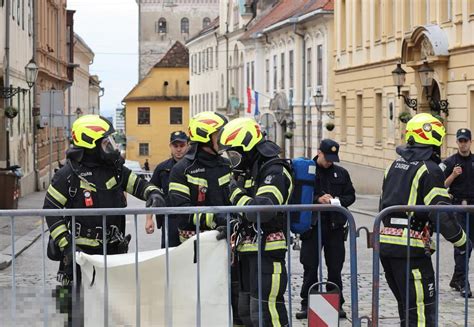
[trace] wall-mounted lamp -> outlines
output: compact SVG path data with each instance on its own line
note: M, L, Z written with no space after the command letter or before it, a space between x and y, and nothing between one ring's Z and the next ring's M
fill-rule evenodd
M25 78L28 85L30 89L32 88L36 82L38 73L38 67L33 59L31 59L27 65L25 67ZM0 90L0 98L10 98L14 96L18 93L21 92L26 93L29 89L24 89L20 87L13 88L12 84L8 87L2 87Z
M323 96L320 89L318 89L313 97L316 108L318 112L322 110ZM335 118L335 114L334 111L329 111L324 113L330 118L333 119Z
M392 75L395 87L396 85L397 87L397 93L398 98L403 97L405 104L409 107L416 111L417 109L417 99L414 99L407 97L403 94L401 94L400 90L403 85L404 85L406 72L401 67L401 63L397 63L397 65L396 69L392 71Z

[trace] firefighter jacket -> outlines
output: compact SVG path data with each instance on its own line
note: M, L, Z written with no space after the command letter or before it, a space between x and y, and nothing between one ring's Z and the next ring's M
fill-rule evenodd
M266 157L262 157L254 165L249 173L237 178L242 180L239 182L232 181L230 200L232 204L237 206L256 205L287 205L293 190L293 179L290 166L286 161L277 157L270 158ZM287 248L286 239L286 213L280 212L271 212L265 213L260 213L262 235L261 233L262 247L263 250L277 252L284 254ZM258 251L257 234L257 213L247 213L242 221L237 228L237 251L242 254L247 253L254 253Z
M197 206L222 206L229 205L229 190L230 172L231 170L229 161L219 155L211 154L201 149L199 144L194 143L191 147L187 154L173 167L171 171L168 196L171 206L176 207ZM196 234L196 224L199 223L200 231L216 229L216 227L226 225L226 214L216 215L210 213L201 213L192 215L178 215L179 222L178 226L179 230L180 240L182 242Z
M317 164L317 156L313 159L317 166L316 173L314 202L317 203L317 199L325 194L329 194L334 198L339 198L341 205L345 208L347 208L355 202L355 191L349 174L347 170L333 163L329 168L325 168ZM330 224L331 229L341 228L346 224L347 219L343 214L332 212L321 212L321 216L324 217L322 221ZM317 212L313 212L313 218L317 218L318 214Z
M444 184L444 175L434 158L432 147L397 147L397 153L401 156L392 163L385 173L380 204L380 210L395 205L425 205L450 204L450 198ZM381 256L394 257L407 257L408 217L412 217L410 227L410 257L419 257L431 254L435 249L435 245L431 238L436 222L436 214L409 212L397 212L383 218L383 227L380 234ZM440 233L457 247L463 246L466 241L466 235L453 217L440 213Z
M117 208L122 208L127 206L124 191L142 200L146 200L151 192L159 190L156 186L139 177L126 167L122 165L117 168L102 164L91 162L78 162L68 159L67 164L55 173L46 195L43 209L68 209ZM102 216L75 216L75 231L76 243L85 253L90 248L96 249L102 245L102 232L103 220ZM66 234L73 230L71 224L71 217L46 216L51 236L60 247L65 247L67 243ZM123 235L125 231L125 215L112 215L106 217L107 242L112 243L117 241L114 237L118 231Z
M162 162L158 165L156 167L151 178L150 182L160 188L166 196L168 194L169 182L169 178L171 170L176 163L175 159L173 157Z
M455 166L460 166L462 169L462 174L455 178L451 184L449 188L449 193L453 194L455 204L461 204L462 200L466 200L470 203L474 202L474 156L471 152L468 156L463 156L457 153L449 157L444 160L440 165L441 168L444 172L446 178L451 175Z

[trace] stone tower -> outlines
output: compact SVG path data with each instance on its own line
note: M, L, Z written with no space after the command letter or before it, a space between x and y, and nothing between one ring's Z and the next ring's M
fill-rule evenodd
M184 44L188 39L199 32L202 28L211 23L218 17L219 11L219 0L137 0L139 7L139 80L143 78L153 65L157 63L177 40Z

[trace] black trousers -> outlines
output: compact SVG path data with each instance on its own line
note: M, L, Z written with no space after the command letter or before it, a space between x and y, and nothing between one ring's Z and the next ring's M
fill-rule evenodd
M459 249L455 247L454 250L454 256L455 266L453 275L452 280L458 280L461 282L465 282L466 270L466 256L461 254ZM467 234L467 223L469 226L469 232L468 237L474 245L474 219L473 214L469 214L469 221L467 218L467 214L463 213L457 213L456 216L458 222ZM472 247L469 250L469 258L471 257ZM472 202L468 204L473 204ZM469 267L469 261L468 264Z
M435 298L436 294L435 279L431 258L425 257L411 258L410 262L409 281L409 293L406 297L407 267L407 258L399 258L381 257L381 262L385 272L386 280L397 301L400 320L400 326L404 327L406 322L406 309L408 304L409 312L408 318L409 320L409 325L414 327L423 326L429 327L435 325Z
M261 299L263 327L276 326L286 326L288 323L288 317L284 299L287 283L287 275L285 263L285 259L275 258L265 253L261 257L262 287L262 299ZM259 326L259 311L258 288L258 261L257 252L250 254L239 255L240 279L239 306L239 316L246 327L255 327Z
M320 254L323 249L328 273L328 281L337 285L340 290L340 301L341 307L344 302L344 298L342 294L343 285L342 284L341 273L345 258L345 248L344 244L345 232L342 226L334 229L330 227L328 223L321 224L321 249L318 250L319 237L318 236L318 226L313 226L312 229L301 235L302 244L300 254L300 261L303 266L304 270L303 282L300 294L302 307L306 308L308 304L308 293L311 286L318 282L318 273ZM327 290L329 291L335 288L331 285L327 285Z
M179 221L178 217L174 217L170 215L168 218L168 238L169 236L168 245L170 247L175 247L180 245L181 243L179 238L179 234L178 229ZM165 216L161 215L156 215L157 228L161 228L162 233L161 242L161 248L165 248L165 241L166 237L165 233L166 229Z

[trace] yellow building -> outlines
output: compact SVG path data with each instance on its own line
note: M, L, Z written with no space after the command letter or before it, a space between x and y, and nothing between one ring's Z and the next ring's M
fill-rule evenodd
M170 156L169 143L170 132L180 130L187 131L189 116L189 68L188 64L189 60L188 51L180 42L176 42L173 46L165 55L129 93L123 100L126 104L125 115L125 132L127 140L126 149L126 158L130 160L139 161L142 166L147 158L152 168Z
M346 166L352 174L357 191L361 193L378 193L381 188L384 168L396 157L395 147L404 143L405 123L400 115L413 115L417 112L431 112L440 115L444 120L448 135L442 152L443 158L455 152L455 135L457 128L466 127L474 129L474 0L335 0L335 81L334 90L336 125L336 138L341 144L340 156ZM398 64L406 73L406 81L397 89L391 74ZM433 78L424 84L419 72L428 69ZM416 100L417 111L411 108L409 99Z

